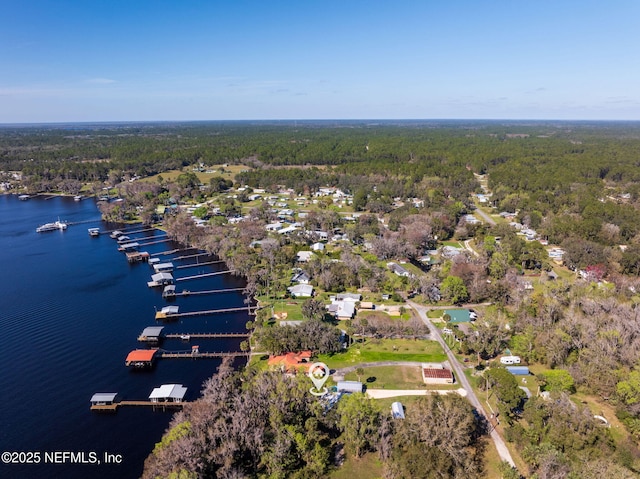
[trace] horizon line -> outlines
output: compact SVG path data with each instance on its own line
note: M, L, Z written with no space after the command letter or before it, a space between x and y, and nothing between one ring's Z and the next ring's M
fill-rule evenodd
M278 119L210 119L188 120L88 120L53 121L14 122L0 122L0 127L25 126L48 126L78 124L90 125L101 124L138 124L197 123L245 123L249 122L260 123L267 123L324 122L341 122L345 123L364 122L383 122L387 123L396 122L511 122L537 122L588 123L592 122L607 123L640 123L640 119L564 119L542 118L350 118L346 119L316 118Z

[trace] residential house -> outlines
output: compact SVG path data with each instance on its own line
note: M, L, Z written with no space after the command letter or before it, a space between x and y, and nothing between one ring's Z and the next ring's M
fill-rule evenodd
M344 301L333 301L330 305L326 306L329 313L333 314L336 319L341 320L349 320L353 318L355 314L355 301Z
M299 352L290 352L283 355L274 356L270 356L267 362L268 365L272 367L277 367L282 369L288 373L294 373L300 371L307 371L311 363L311 357L312 355L311 351L303 351Z
M310 280L310 279L309 275L305 272L301 270L297 270L293 275L291 279L291 283L308 284Z
M297 284L297 285L287 288L289 292L292 296L297 298L300 297L312 297L314 289L312 285L306 284Z
M388 264L387 262L387 267L395 274L401 277L408 277L411 275L410 274L406 269L396 263L390 262Z
M311 258L315 256L315 254L311 251L299 251L296 256L297 256L297 261L300 262L306 262L310 261Z

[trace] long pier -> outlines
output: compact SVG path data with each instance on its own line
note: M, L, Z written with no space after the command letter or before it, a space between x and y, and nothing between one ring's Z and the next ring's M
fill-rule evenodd
M243 291L246 289L244 288L229 288L227 289L212 290L196 291L188 291L176 292L174 296L182 296L199 295L210 294L223 293Z
M217 358L234 357L248 357L250 353L246 352L199 352L195 353L191 351L161 351L158 357L165 358L180 358L203 359Z
M221 260L214 260L216 261L212 261L200 263L193 263L185 265L180 265L175 267L175 269L183 269L190 268L207 265L218 264L225 262Z
M167 237L167 238L162 239L155 241L144 243L140 243L139 246L141 247L156 244L170 241L174 241L172 239Z
M187 336L191 339L192 338L206 339L225 338L245 338L251 335L248 333L191 333L173 334L165 334L163 337L167 339L182 339Z
M167 255L175 253L182 251L186 251L194 249L192 248L184 248L182 249L177 249L169 250L161 252L151 253L150 256L154 256ZM178 258L174 258L174 260L176 259Z
M223 309L207 310L181 313L169 314L164 319L170 320L174 318L196 316L211 315L220 313L224 313L246 311L250 312L258 308L255 306L248 306L250 307L243 306L245 307L227 308Z
M220 275L225 274L232 273L235 271L231 270L227 270L223 271L215 272L211 273L207 273L179 278L175 278L176 282L180 281L184 281L202 278L207 277Z
M175 409L180 409L184 406L185 402L154 402L146 400L123 400L109 404L91 405L90 410L95 411L111 411L115 412L120 407L140 406L145 407L151 407L154 409L161 409L163 410L172 408Z
M213 256L209 253L205 253L207 252L203 253L195 253L197 254L179 256L171 259L175 261L177 260L180 260L193 258L201 256ZM185 250L179 250L182 251L187 251Z

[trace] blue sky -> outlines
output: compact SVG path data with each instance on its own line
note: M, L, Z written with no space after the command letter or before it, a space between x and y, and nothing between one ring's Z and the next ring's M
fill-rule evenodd
M94 121L284 119L405 119L460 118L489 119L567 119L640 120L640 27L640 3L636 0L532 0L366 0L256 0L127 0L0 0L3 21L0 30L0 123Z

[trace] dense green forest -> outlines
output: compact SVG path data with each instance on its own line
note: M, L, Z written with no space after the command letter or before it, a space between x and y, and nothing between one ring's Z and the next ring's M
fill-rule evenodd
M636 123L500 122L404 122L388 123L335 122L231 123L72 125L0 128L0 170L5 171L23 171L23 185L32 192L61 190L76 194L82 183L108 184L192 165L244 164L250 167L236 180L253 187L274 188L281 185L308 192L330 184L367 198L381 210L387 209L392 197L420 197L432 206L442 206L449 197L470 206L469 193L480 191L473 173L488 174L493 204L499 209L517 213L553 243L559 244L568 238L577 237L607 246L629 241L639 233L640 215L635 205L640 193L640 125Z

